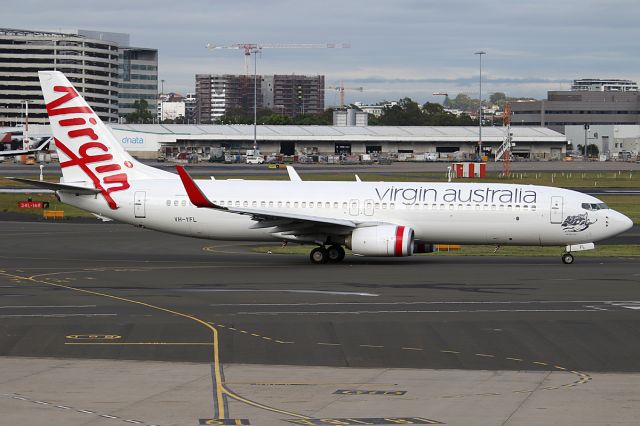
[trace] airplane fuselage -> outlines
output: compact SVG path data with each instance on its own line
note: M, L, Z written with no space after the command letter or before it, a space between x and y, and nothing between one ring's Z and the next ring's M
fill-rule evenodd
M487 183L323 182L212 180L198 180L198 185L211 201L223 207L253 208L276 213L294 213L311 216L348 219L358 223L392 223L413 228L416 239L431 243L518 245L563 245L593 242L615 235L619 213L609 209L585 209L584 205L600 205L600 201L588 195L565 189L527 185L514 185ZM133 181L131 189L114 194L119 209L111 210L100 196L62 194L64 202L123 222L164 232L209 239L265 241L283 240L272 227L252 229L252 217L194 207L180 181L176 180Z

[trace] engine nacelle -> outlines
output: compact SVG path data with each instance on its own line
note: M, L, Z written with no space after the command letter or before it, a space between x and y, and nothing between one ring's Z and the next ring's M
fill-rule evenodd
M378 225L369 227L357 228L352 233L345 241L345 245L352 250L354 254L369 256L409 256L413 254L414 240L414 232L412 228L403 226L389 225Z

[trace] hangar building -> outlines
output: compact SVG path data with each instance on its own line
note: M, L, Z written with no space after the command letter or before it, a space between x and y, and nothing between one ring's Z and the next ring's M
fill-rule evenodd
M461 126L305 126L283 125L257 125L257 142L263 154L305 155L329 155L378 153L385 154L413 154L438 153L442 157L455 152L474 154L478 139L478 128ZM253 146L253 125L207 125L111 124L110 128L129 152L140 158L154 159L163 154L170 156L180 152L199 153L206 156L211 150L223 148L228 151L242 154ZM525 158L548 160L563 158L566 153L567 139L564 135L544 127L518 127L511 128L514 143L513 154ZM505 139L506 127L483 127L483 148L495 152ZM49 132L48 126L40 126L39 132L45 135Z

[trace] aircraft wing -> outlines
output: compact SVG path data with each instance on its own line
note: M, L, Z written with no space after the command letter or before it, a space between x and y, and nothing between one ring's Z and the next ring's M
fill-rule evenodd
M302 235L320 233L338 234L342 235L350 233L358 224L349 220L306 215L284 212L276 212L256 209L225 207L212 203L200 189L183 167L178 165L176 167L191 203L200 208L209 208L237 214L248 215L257 223L251 227L255 229L260 228L276 227L275 232L285 235Z

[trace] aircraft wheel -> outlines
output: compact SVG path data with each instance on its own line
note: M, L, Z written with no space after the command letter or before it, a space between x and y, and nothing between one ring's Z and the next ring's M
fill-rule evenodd
M328 257L328 261L332 263L336 263L340 262L344 259L345 255L345 252L342 246L335 244L337 245L332 245L327 249Z
M574 256L570 253L564 253L562 256L562 262L565 264L572 264L574 261Z
M329 258L328 251L323 247L317 247L312 250L310 254L310 259L312 263L317 264L324 264L328 262Z

